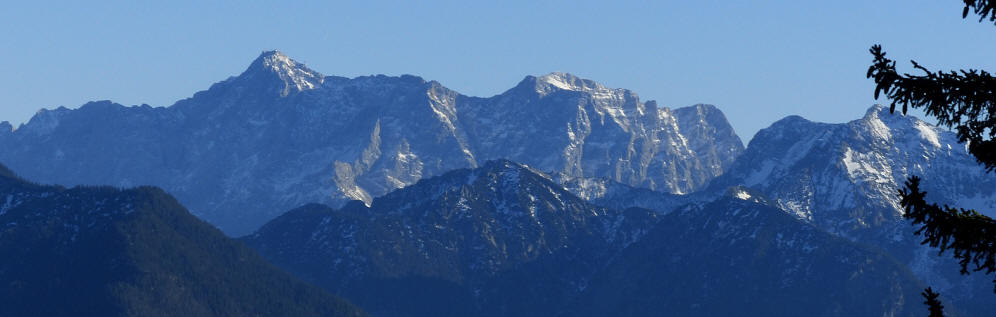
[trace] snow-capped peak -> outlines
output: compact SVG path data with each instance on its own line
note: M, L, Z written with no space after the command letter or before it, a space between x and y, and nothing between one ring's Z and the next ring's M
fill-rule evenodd
M901 220L902 211L896 192L910 175L922 176L936 202L989 210L996 202L992 182L959 142L956 135L914 117L890 112L887 106L875 105L870 108L861 119L842 124L815 123L796 117L783 119L755 135L748 150L725 175L732 182L716 181L725 186L744 185L756 190L785 210L822 225L829 231L837 233L864 229ZM870 210L860 215L850 212L854 210Z
M886 107L880 104L874 104L868 108L863 118L876 117L882 112L887 109Z
M537 78L537 82L539 83L551 85L560 89L567 90L581 90L574 83L578 78L570 74L557 72L554 72L549 74L541 76Z
M606 89L605 87L593 81L583 79L569 73L557 72L553 72L536 78L537 88L540 89L553 89L577 91L602 90Z
M887 109L881 105L877 104L869 108L865 115L861 120L865 123L871 133L871 136L884 140L888 140L892 139L891 127L891 123L899 119L897 114L886 113Z
M308 68L303 64L292 59L278 51L264 51L250 66L240 77L249 77L249 78L272 75L276 75L284 83L284 87L280 92L281 97L286 96L293 92L298 92L317 88L321 86L324 81L324 75Z
M890 112L888 108L877 104L868 109L864 117L860 121L863 125L867 127L872 136L876 136L883 140L888 140L895 136L900 139L894 142L909 144L915 144L917 143L934 148L939 148L943 145L950 145L958 143L953 137L953 135L943 136L944 130L912 116L905 115L900 112Z

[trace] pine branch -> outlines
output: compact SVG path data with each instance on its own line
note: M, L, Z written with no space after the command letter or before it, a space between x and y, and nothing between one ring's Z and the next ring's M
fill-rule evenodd
M964 0L965 6L962 13L963 18L967 18L970 10L975 14L980 16L979 23L987 19L996 23L996 2L992 2L988 0Z
M933 72L914 61L910 61L915 69L922 71L925 75L898 74L894 61L888 58L880 45L874 45L870 50L874 58L873 65L869 67L866 76L874 79L876 86L874 95L877 100L882 93L891 100L890 111L894 112L897 105L901 105L904 114L911 108L922 108L928 116L936 117L938 125L956 129L960 142L968 144L969 152L990 172L996 169L996 124L996 78L986 71L973 69L947 72Z
M904 218L912 219L914 226L920 225L915 234L925 237L921 243L940 249L940 255L947 250L951 250L955 259L959 260L962 274L983 271L985 275L996 272L996 221L973 210L957 209L947 206L941 207L936 204L929 204L924 200L926 193L919 190L920 178L912 175L905 183L905 188L899 191L901 203L905 210ZM994 280L994 292L996 292L996 280Z

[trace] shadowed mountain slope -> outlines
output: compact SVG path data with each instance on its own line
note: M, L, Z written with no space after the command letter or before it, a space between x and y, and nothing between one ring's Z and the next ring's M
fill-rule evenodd
M158 188L146 187L124 190L107 187L77 187L68 189L56 186L41 186L21 180L0 164L0 253L5 257L0 263L0 315L8 316L358 316L366 315L356 307L320 289L300 282L268 263L255 252L190 214L170 196Z
M722 198L709 204L687 206L662 217L659 225L642 239L625 250L610 266L595 277L566 315L587 316L621 315L632 316L658 316L662 314L697 316L725 316L738 315L763 316L921 316L924 311L919 294L923 286L907 268L880 250L858 245L826 233L802 222L774 207L735 198Z

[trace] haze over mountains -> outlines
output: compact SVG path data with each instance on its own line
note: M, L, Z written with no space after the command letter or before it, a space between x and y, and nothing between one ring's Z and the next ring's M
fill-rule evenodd
M923 313L919 293L926 284L940 290L951 312L984 316L993 302L989 281L982 275L960 276L954 261L920 245L897 202L896 191L909 174L922 175L931 200L992 211L996 204L996 184L950 133L915 118L891 113L875 105L861 118L845 124L817 123L792 115L759 132L745 149L720 110L708 104L672 109L639 100L633 91L609 88L562 72L527 78L504 93L486 98L465 96L415 76L327 77L277 52L265 52L244 71L169 107L123 106L108 101L89 103L78 109L44 110L18 129L0 122L0 161L31 180L59 184L153 185L162 187L196 215L241 240L281 268L381 316L498 315L654 315L663 310L689 315L798 314L911 316ZM55 218L35 228L72 228L75 220ZM100 209L86 204L63 211L68 216ZM44 205L62 202L46 195ZM177 228L208 225L183 222Z

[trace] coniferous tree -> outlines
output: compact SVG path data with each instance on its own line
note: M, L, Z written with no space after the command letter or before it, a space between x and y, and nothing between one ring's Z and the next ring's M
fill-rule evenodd
M866 77L874 79L876 86L874 94L876 99L882 94L892 100L889 111L894 112L897 104L901 106L904 114L911 108L922 108L928 116L936 118L939 126L954 128L961 142L968 144L968 150L989 173L996 169L996 78L984 70L932 71L911 60L914 69L921 71L922 75L901 74L897 72L894 61L887 58L881 46L875 44L870 50L875 62L869 67ZM920 178L911 175L899 193L906 218L912 220L914 226L919 226L915 233L924 237L922 243L939 248L941 253L949 249L961 266L961 274L967 274L971 271L982 271L986 274L996 272L996 221L976 211L929 203L925 200L926 192L920 190ZM980 16L979 22L987 20L996 24L996 1L984 0L963 0L965 5L962 14L965 19L970 12ZM929 308L930 316L943 316L938 294L927 288L923 293Z
M929 313L928 317L943 317L943 307L944 307L938 299L939 294L932 291L931 287L927 287L922 294L925 299L926 299L924 303L928 306Z

